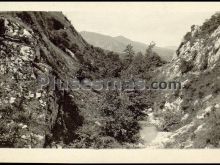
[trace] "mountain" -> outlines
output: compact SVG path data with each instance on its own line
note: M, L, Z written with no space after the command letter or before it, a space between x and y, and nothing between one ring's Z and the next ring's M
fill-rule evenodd
M0 17L0 77L1 81L0 86L0 147L15 148L124 148L133 147L138 140L139 127L138 120L142 115L141 108L137 108L135 112L129 95L134 92L129 93L117 90L105 90L105 84L102 85L104 89L99 88L98 84L88 83L89 82L113 81L114 80L120 81L122 70L126 70L118 54L111 52L106 52L87 43L75 29L67 18L60 12L1 12ZM155 58L155 65L148 66L152 69L162 63L159 57L156 55L148 58Z
M120 53L122 53L127 45L130 44L132 45L135 52L139 52L140 51L144 53L145 53L147 46L146 44L139 42L133 41L129 39L122 36L113 37L106 35L101 34L92 32L82 31L80 33L85 40L89 43L95 46L100 47L104 49ZM155 52L164 60L169 61L171 60L176 49L172 47L167 48L157 47L157 45L154 49Z
M192 26L190 31L185 35L176 52L176 56L169 62L164 61L153 51L148 51L146 56L139 54L129 59L121 59L118 53L106 51L87 43L70 22L61 12L28 12L0 12L0 120L0 148L91 148L95 149L102 148L152 148L220 148L220 142L220 76L220 13L216 13L201 26ZM162 88L152 88L156 83ZM127 39L123 37L118 37L122 41ZM168 87L164 89L164 85Z
M106 70L103 58L106 60L115 56L108 57L103 53L101 49L94 49L79 35L70 22L61 12L4 12L0 14L0 43L1 51L0 55L1 63L0 72L1 78L0 93L0 115L1 119L0 134L1 134L0 143L0 147L15 147L30 148L57 147L58 143L62 142L62 146L69 145L75 140L76 141L80 138L87 140L86 134L82 131L77 133L78 128L89 130L81 125L83 125L96 129L100 127L93 125L101 119L98 109L99 105L97 100L101 101L100 95L96 92L83 90L83 91L73 91L68 82L72 79L81 81L84 79L104 78L103 73L107 78L109 71ZM112 63L117 71L117 60ZM93 62L98 66L93 66ZM58 85L60 81L63 85ZM45 83L49 82L48 87ZM81 147L86 144L82 143ZM99 72L98 68L102 68Z
M220 142L219 122L220 116L220 92L220 81L219 77L220 69L220 39L219 41L220 33L220 13L216 13L209 19L204 22L202 26L197 26L195 25L191 26L191 31L185 35L177 50L177 56L169 63L160 68L155 75L158 75L157 80L168 81L174 80L181 83L182 89L175 91L165 92L158 97L153 111L154 111L155 116L151 118L153 122L158 121L162 121L157 126L162 132L167 134L167 136L161 144L161 148L220 148Z

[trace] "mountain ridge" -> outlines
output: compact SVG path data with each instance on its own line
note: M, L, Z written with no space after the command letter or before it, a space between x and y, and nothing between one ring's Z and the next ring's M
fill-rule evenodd
M139 52L145 53L146 49L147 49L148 45L141 42L135 41L132 40L120 35L118 36L113 37L108 35L102 34L95 32L81 31L80 33L85 40L89 43L95 46L97 46L107 50L114 51L119 53L123 53L123 51L128 44L130 44L132 45L134 50L136 53ZM155 46L153 50L164 60L167 61L171 61L175 52L175 47L170 47L168 48L164 47L159 47Z

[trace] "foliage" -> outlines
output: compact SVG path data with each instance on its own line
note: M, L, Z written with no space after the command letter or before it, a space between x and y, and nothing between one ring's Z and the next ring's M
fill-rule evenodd
M213 15L212 16L211 18L206 20L201 27L202 32L200 33L208 35L212 33L215 29L217 29L220 23L220 14L219 12Z
M183 59L181 59L180 64L181 62L180 66L180 70L182 74L189 72L191 69L192 71L193 65L194 64L190 61L186 61Z
M102 111L104 116L106 116L106 121L104 127L103 125L104 134L111 137L115 138L118 142L122 143L123 142L135 142L137 139L137 135L139 128L139 126L136 119L135 118L135 114L129 109L130 103L129 98L124 94L117 91L112 91L108 93L106 93L106 98L101 108L101 112Z
M16 80L16 90L10 90L15 91L24 85L23 93L19 93L24 100L19 100L16 94L10 95L17 98L15 102L8 105L11 107L1 107L0 111L2 116L0 130L0 145L10 147L25 147L33 142L21 142L25 139L28 141L30 133L39 135L41 140L35 143L44 143L44 147L51 146L53 142L58 143L61 141L63 145L71 145L75 147L98 148L121 147L125 143L134 143L138 141L140 127L138 122L145 115L141 112L150 105L153 101L145 101L151 99L150 94L134 91L129 92L116 90L114 91L97 92L89 91L79 91L67 93L55 89L54 93L43 91L46 93L45 98L37 98L31 88L32 84L27 85L21 80ZM27 45L36 48L36 52L38 59L30 62L34 69L33 76L38 76L37 64L41 63L50 66L50 69L44 68L45 72L54 76L58 79L66 79L76 77L80 80L87 79L94 80L131 78L129 77L139 78L150 80L154 75L153 71L165 63L153 51L154 43L150 44L144 55L141 53L135 54L132 45L127 45L124 52L126 57L124 61L120 59L118 54L113 52L107 52L101 49L88 44L76 31L65 17L56 13L49 14L46 12L20 12L17 14L12 14L15 20L19 17L18 23L24 24L28 31L33 31L33 43L26 43ZM96 124L96 120L94 116L101 120L100 124ZM0 96L5 99L4 93L0 92ZM8 79L10 87L12 87L11 79ZM4 29L1 27L0 34L4 33ZM4 22L1 19L0 26L3 26ZM30 76L25 73L21 76ZM98 101L97 106L92 105ZM11 52L11 48L5 51ZM17 54L12 53L10 54L18 56ZM29 74L32 75L32 69Z
M126 69L129 65L130 65L133 60L135 53L133 49L133 47L130 43L129 45L127 45L124 51L126 55L125 56L125 65L124 63Z
M197 39L203 38L207 40L208 40L210 34L214 32L219 26L220 22L220 14L218 11L216 14L212 15L212 17L211 18L206 20L200 28L199 32L198 30L192 37L192 33L190 32L186 33L186 35L184 37L184 43L187 43L185 42L190 41L191 46L192 44ZM194 24L191 28L192 29L194 28Z
M156 45L156 43L152 41L148 46L146 50L145 56L147 56L154 55L153 49Z
M203 127L201 127L201 130L195 133L194 146L197 148L203 148L209 145L213 145L211 146L217 148L220 146L220 116L219 109L213 109L210 113L206 114L208 115L204 122L200 124L202 125L203 123Z

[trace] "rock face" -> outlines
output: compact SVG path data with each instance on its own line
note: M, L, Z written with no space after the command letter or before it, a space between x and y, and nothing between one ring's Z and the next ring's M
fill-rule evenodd
M219 130L220 126L219 124L220 114L219 101L220 81L219 77L220 69L219 65L220 53L220 46L219 42L220 38L220 14L218 13L214 15L201 26L192 26L191 32L187 33L184 38L177 51L177 56L168 64L158 70L163 73L158 76L158 79L174 80L182 82L182 89L174 92L166 93L164 97L160 98L161 101L159 101L154 113L158 115L162 124L159 128L172 133L169 141L166 141L166 147L171 148L216 148L220 147L220 134Z
M81 65L80 61L83 57L73 57L73 54L79 54L79 51L91 51L91 48L75 30L67 19L61 13L53 12L49 13L45 12L6 12L0 14L0 75L1 79L0 86L0 115L1 119L0 134L0 147L29 147L33 148L40 147L53 147L53 143L60 141L67 143L73 139L75 135L75 129L83 124L83 118L79 113L79 108L76 102L80 102L83 96L81 93L78 98L79 92L72 93L62 90L56 90L59 86L55 84L55 90L51 90L47 87L39 89L39 83L38 79L46 75L63 81L69 78L74 78Z
M105 116L101 109L105 99L105 93L94 90L74 90L68 82L71 80L78 80L82 85L85 79L90 81L108 78L118 77L122 66L120 59L117 54L111 53L107 54L101 49L88 44L77 32L66 17L61 12L4 12L0 14L0 109L0 147L25 148L40 148L44 147L53 148L67 147L88 148L97 148L115 146L122 146L123 144L119 145L114 137L114 134L106 133L109 129L106 128L107 119L112 120L111 116ZM126 126L122 134L131 134L128 130L132 128ZM116 120L115 125L112 129L118 129L119 134L121 129ZM48 82L42 87L42 82ZM133 130L135 133L139 130ZM119 140L121 138L117 135Z
M45 98L47 95L46 91L41 91L41 97L36 98L36 89L34 89L37 77L32 66L37 54L37 49L38 45L37 40L37 36L35 36L33 31L26 29L24 25L20 24L9 16L1 16L0 19L2 31L1 32L1 51L0 55L1 61L1 87L0 91L2 91L0 98L1 110L1 146L9 146L13 145L16 147L30 147L34 146L36 147L40 147L44 144L45 138L46 125L45 121L46 113L46 102L47 102ZM30 111L30 104L32 108L32 111ZM30 121L33 124L29 125Z

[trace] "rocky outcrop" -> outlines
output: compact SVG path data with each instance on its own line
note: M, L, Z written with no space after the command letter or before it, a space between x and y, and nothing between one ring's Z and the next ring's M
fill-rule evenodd
M60 12L2 12L0 15L0 83L0 116L1 120L0 133L0 147L43 148L78 147L95 148L104 146L109 147L104 142L110 139L110 143L115 143L113 138L104 137L102 130L105 121L101 115L100 107L105 98L100 92L93 90L75 90L71 88L71 84L66 83L72 80L77 80L81 83L85 80L93 80L118 76L121 68L121 62L117 54L111 53L107 54L101 49L88 44L76 31L69 20ZM49 82L42 86L43 81Z
M12 18L8 16L1 16L1 28L5 29L1 33L1 81L1 91L2 91L0 99L1 106L1 144L2 146L29 147L40 147L44 144L45 138L46 125L45 121L47 108L46 109L47 103L46 98L48 94L46 91L39 91L35 88L37 81L37 76L39 76L34 73L40 70L34 71L33 64L36 57L37 48L38 46L37 39L33 32L28 30L21 24L20 24Z
M63 80L75 76L80 64L73 59L62 49L64 42L56 43L56 35L55 33L70 33L64 39L77 43L78 49L83 49L87 44L78 34L67 19L61 13L19 12L11 12L9 13L1 13L0 18L0 24L1 28L0 35L0 59L1 63L0 68L0 75L1 79L0 88L0 115L1 119L0 138L0 147L29 147L33 148L40 147L52 147L51 145L58 141L67 142L74 138L74 131L78 126L82 125L83 119L79 113L79 109L76 104L74 99L72 99L69 92L56 89L59 87L55 83L55 90L52 90L47 87L39 89L39 79L43 76L50 76L56 79ZM69 48L75 44L70 42Z
M201 26L192 26L191 32L187 33L184 38L177 51L176 56L170 63L160 68L159 72L161 72L157 78L165 80L175 80L182 83L182 89L174 91L164 92L164 96L160 98L154 111L154 115L159 116L161 124L158 128L161 130L166 131L171 133L165 146L168 148L216 148L220 147L219 116L220 111L219 104L219 76L220 70L219 65L220 51L219 47L220 47L219 41L220 37L220 15L218 13L214 15Z

